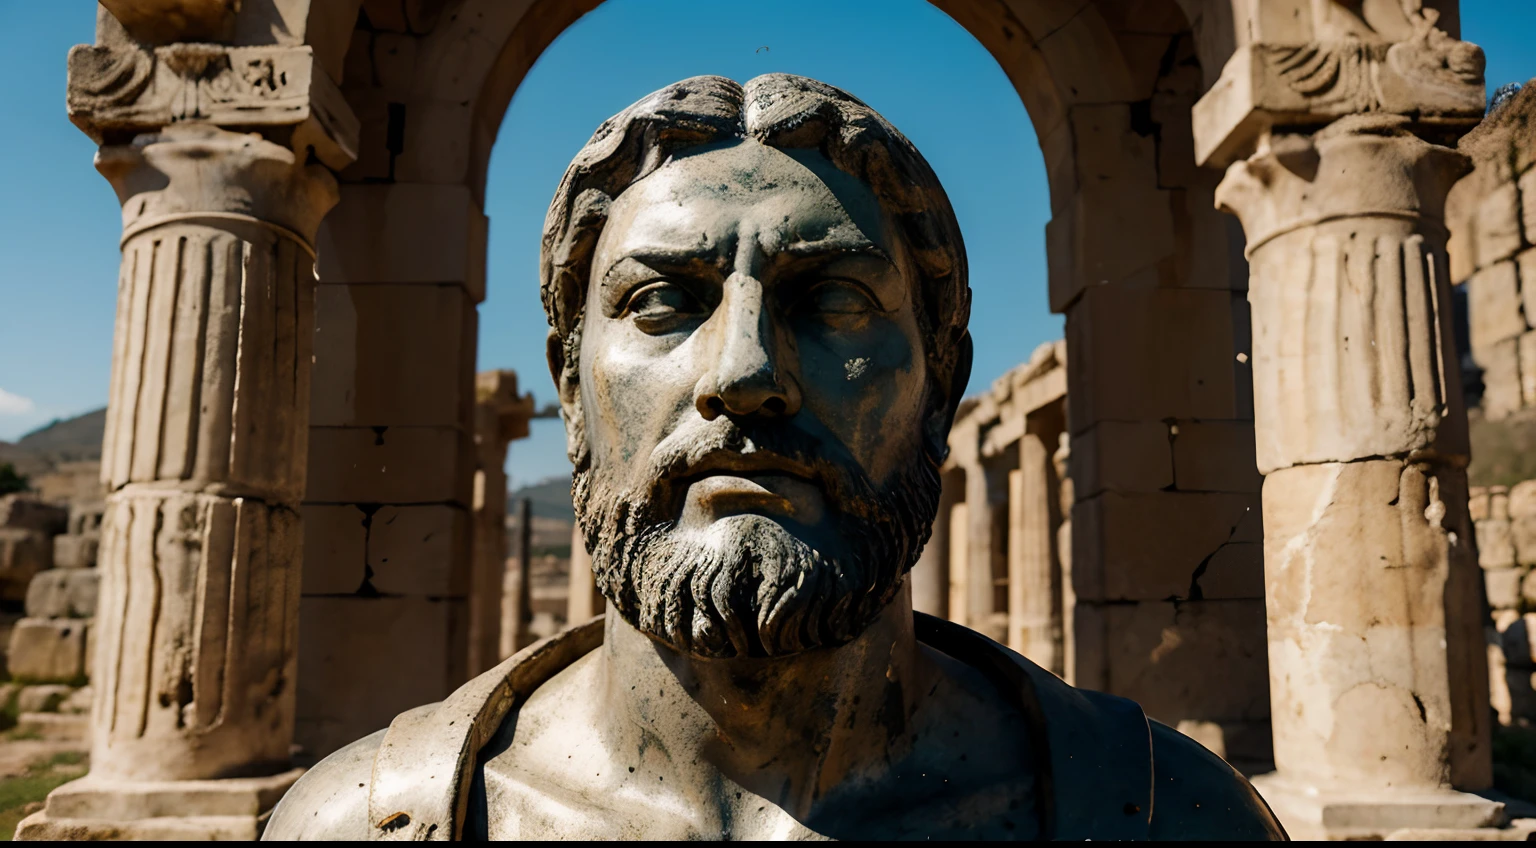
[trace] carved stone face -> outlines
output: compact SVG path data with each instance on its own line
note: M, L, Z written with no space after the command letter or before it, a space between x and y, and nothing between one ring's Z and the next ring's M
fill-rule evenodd
M935 476L921 436L934 401L914 299L918 278L902 239L868 186L835 168L815 151L784 151L748 139L690 149L616 197L593 254L580 342L579 402L590 459L587 502L576 504L592 548L598 586L633 625L674 647L702 656L778 655L850 640L889 602L918 552L936 501Z

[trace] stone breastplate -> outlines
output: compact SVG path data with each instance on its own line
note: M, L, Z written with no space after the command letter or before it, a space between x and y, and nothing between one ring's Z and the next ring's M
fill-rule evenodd
M1153 799L1152 746L1149 724L1141 709L1132 701L1072 687L1012 651L958 624L916 613L917 633L920 641L982 671L1027 718L1033 730L1042 837L1058 839L1147 839ZM446 700L403 713L390 725L375 756L368 800L370 835L374 840L443 841L460 838L477 757L512 708L557 673L602 644L602 617L529 647L456 691Z

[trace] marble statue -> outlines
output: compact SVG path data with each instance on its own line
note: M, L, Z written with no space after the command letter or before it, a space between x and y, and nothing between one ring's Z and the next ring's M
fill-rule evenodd
M1162 838L1284 839L1284 832L1251 786L1220 759L1123 699L1073 688L1006 648L961 626L913 613L906 576L927 539L939 496L938 468L971 365L967 264L956 217L934 173L908 139L857 98L811 79L773 73L742 84L714 76L684 80L646 97L603 124L568 169L548 212L541 253L542 298L552 327L546 349L567 425L575 508L610 613L522 651L438 703L418 708L320 762L281 801L264 832L267 839Z

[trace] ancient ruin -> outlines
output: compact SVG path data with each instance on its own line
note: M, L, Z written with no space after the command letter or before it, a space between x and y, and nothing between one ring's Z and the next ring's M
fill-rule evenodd
M474 534L469 617L469 673L480 674L530 642L523 634L526 619L520 599L529 595L521 566L515 583L520 591L514 595L513 632L504 640L503 588L506 577L508 554L506 534L507 498L506 462L509 443L528 436L528 422L534 411L532 395L518 394L517 375L509 370L482 372L476 377L475 430L477 457L473 503Z
M1071 639L1071 575L1068 565L1070 522L1062 508L1063 480L1055 460L1065 432L1065 344L1041 345L1027 361L996 380L991 392L962 402L949 437L950 454L940 472L944 487L932 536L912 574L913 608L975 628L1073 683L1077 663L1067 661Z
M1490 724L1523 715L1517 680L1530 681L1523 488L1469 492L1467 419L1451 311L1452 284L1465 284L1489 419L1536 409L1527 301L1536 221L1530 87L1487 117L1481 51L1459 38L1458 0L1149 0L934 0L996 57L1031 115L1050 178L1049 308L1066 316L1066 340L960 416L934 539L911 578L915 601L1014 646L1076 684L1130 698L1234 761L1276 766L1256 783L1293 836L1512 835L1509 809L1491 797ZM299 769L365 735L412 706L446 697L488 661L494 588L476 498L477 444L476 305L485 295L486 167L507 104L538 54L597 0L228 3L223 0L102 0L96 42L70 52L69 117L102 146L95 163L123 203L122 268L102 478L109 487L99 546L90 776L56 791L19 837L252 836ZM54 561L50 529L0 522L0 589L17 602ZM572 545L568 622L599 612L582 545ZM1031 395L1055 370L1066 389L1036 407ZM38 621L61 620L39 590Z
M7 669L13 682L21 687L15 692L19 731L50 738L86 738L87 716L93 693L87 684L95 639L92 625L98 602L99 576L96 564L103 504L86 502L70 507L66 532L52 537L52 568L36 573L28 585L24 607L26 615L11 631L7 653Z

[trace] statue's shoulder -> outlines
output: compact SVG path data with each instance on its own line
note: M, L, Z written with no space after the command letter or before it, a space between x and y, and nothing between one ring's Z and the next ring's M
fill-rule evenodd
M375 756L387 731L380 730L333 753L309 770L287 791L267 822L262 837L264 841L331 840L368 840L368 786L371 782Z
M601 616L527 648L456 690L446 700L401 713L388 727L330 755L300 779L275 808L264 833L264 839L350 839L404 841L439 841L459 838L474 765L481 748L497 732L509 711L548 679L602 643Z
M1285 839L1284 831L1247 780L1197 742L1147 717L1135 701L1072 686L1012 650L961 625L920 614L915 617L920 640L985 673L1025 713L1035 730L1036 768L1048 774L1051 798L1043 812L1046 830L1056 839Z
M1252 785L1222 759L1195 741L1162 723L1150 721L1155 777L1154 794L1155 809L1151 821L1151 837L1157 839L1273 841L1287 839L1282 827Z
M1057 833L1092 834L1113 818L1117 804L1125 827L1135 818L1138 837L1159 840L1286 840L1283 829L1251 784L1229 764L1192 739L1149 717L1134 702L1104 693L1074 688L1049 673L1032 665L1033 684L1046 721L1057 802ZM1084 807L1080 799L1096 794L1101 802Z

